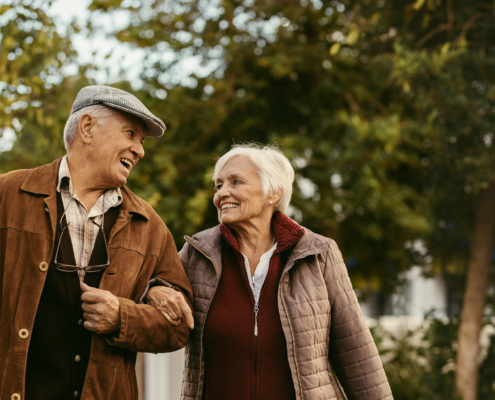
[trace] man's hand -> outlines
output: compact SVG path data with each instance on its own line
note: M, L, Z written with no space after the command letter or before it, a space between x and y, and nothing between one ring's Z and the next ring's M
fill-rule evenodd
M89 330L99 334L108 334L116 332L120 329L120 307L118 298L108 291L97 289L82 283L81 286L83 293L81 297L82 302L83 315L86 321L84 323L84 327Z
M152 305L163 313L170 323L174 325L178 325L180 321L180 318L184 317L188 325L192 330L194 327L194 321L192 312L183 295L180 291L177 291L172 288L161 286L155 286L150 289L146 297L148 304Z

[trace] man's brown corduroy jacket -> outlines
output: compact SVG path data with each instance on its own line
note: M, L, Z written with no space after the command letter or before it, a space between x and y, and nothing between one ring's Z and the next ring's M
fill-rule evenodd
M126 188L122 187L123 200L118 217L108 239L109 252L111 263L101 278L100 289L109 291L120 299L121 330L117 338L93 334L90 357L81 399L137 400L137 389L134 364L136 351L149 352L165 352L177 350L185 346L189 339L189 330L185 322L173 327L154 307L137 303L151 278L161 278L183 291L188 300L192 301L192 290L180 262L172 236L163 222L150 206ZM0 399L24 399L24 386L27 356L31 334L48 267L53 253L57 219L56 184L60 159L50 164L31 170L20 170L0 175Z
M343 400L344 396L351 400L393 400L391 390L373 339L364 319L350 280L341 254L335 242L305 229L305 235L295 244L284 267L278 290L278 309L287 345L287 353L297 400ZM180 253L182 263L193 287L194 293L195 328L186 350L185 366L181 400L201 400L204 385L205 365L203 340L205 321L219 281L222 275L222 247L225 243L218 226L186 238L187 242Z

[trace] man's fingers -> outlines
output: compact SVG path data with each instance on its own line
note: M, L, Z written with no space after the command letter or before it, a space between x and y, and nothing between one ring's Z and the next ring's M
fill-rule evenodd
M95 292L91 291L92 292L86 291L88 292L84 292L81 296L81 300L84 302L89 303L96 303L101 302L101 297L100 293Z
M97 291L100 289L94 288L84 283L81 283L80 286L83 293L86 292L92 292Z
M95 322L94 319L93 314L92 314L88 312L84 312L83 314L83 318L86 320L91 322L91 323Z
M186 322L191 329L194 329L194 319L192 314L192 310L190 308L188 304L185 300L183 296L181 296L179 302L179 303L182 313L186 320Z
M95 327L93 325L90 321L86 320L83 325L84 327L85 328L91 331L95 331Z
M93 313L93 314L97 312L97 308L95 303L87 303L83 302L81 306L82 310L89 313Z

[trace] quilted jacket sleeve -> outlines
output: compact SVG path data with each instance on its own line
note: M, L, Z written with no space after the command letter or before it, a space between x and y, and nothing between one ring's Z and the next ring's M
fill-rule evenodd
M324 269L324 276L331 305L331 317L329 357L338 379L346 395L349 400L393 400L391 390L375 344L366 323L348 275L341 253L336 244L332 241L329 251L323 255Z

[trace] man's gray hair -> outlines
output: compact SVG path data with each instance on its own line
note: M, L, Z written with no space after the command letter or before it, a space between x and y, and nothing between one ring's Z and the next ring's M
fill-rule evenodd
M282 195L280 199L275 205L275 211L280 211L285 213L289 205L292 194L294 178L294 170L289 160L280 149L274 146L270 145L263 146L255 144L238 144L217 160L214 168L213 181L215 182L219 173L228 161L237 156L243 156L249 158L253 163L257 169L263 192L266 197L270 195L277 194L281 191Z
M71 145L75 137L77 131L80 118L83 114L87 113L93 116L97 121L98 125L105 125L107 121L105 120L109 117L119 112L110 107L99 104L96 105L88 106L81 109L73 113L69 118L66 123L64 130L64 141L66 150L69 151Z

